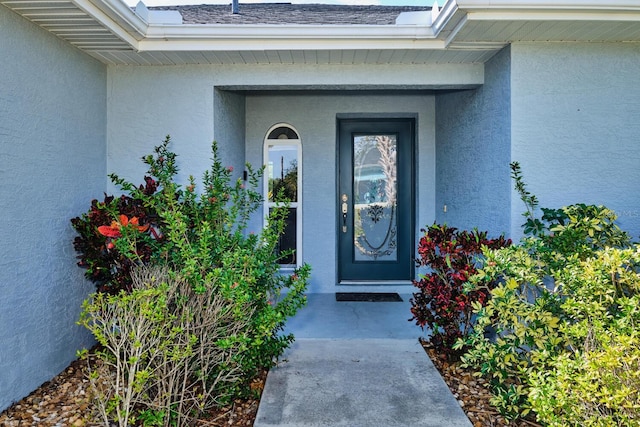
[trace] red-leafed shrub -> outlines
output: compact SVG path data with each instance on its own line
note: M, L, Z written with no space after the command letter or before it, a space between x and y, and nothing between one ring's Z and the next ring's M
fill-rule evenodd
M458 339L468 334L472 327L473 303L484 305L488 299L491 286L484 289L477 289L467 294L463 288L469 277L477 272L478 259L482 254L482 247L495 249L511 245L511 241L501 236L496 239L487 239L487 232L474 231L458 231L456 228L435 224L426 229L419 243L417 265L430 267L430 273L421 276L420 280L413 283L420 291L413 294L411 312L417 325L430 328L430 341L434 347L451 358L459 356L460 350L454 351L452 347Z
M97 291L116 295L120 290L131 291L131 270L137 264L135 260L115 248L114 238L120 237L121 228L126 228L132 224L140 225L136 229L141 232L135 244L135 250L138 260L148 264L154 251L153 247L163 244L163 236L155 231L160 223L160 219L153 208L145 205L143 200L127 195L122 195L118 198L105 195L103 202L93 199L89 211L78 217L72 219L71 223L78 234L73 241L74 248L78 253L78 266L86 269L85 276L95 284ZM140 193L150 197L157 192L157 183L153 178L146 176L144 185L140 185L138 189ZM106 229L117 231L116 235L111 235ZM113 218L120 218L116 222Z

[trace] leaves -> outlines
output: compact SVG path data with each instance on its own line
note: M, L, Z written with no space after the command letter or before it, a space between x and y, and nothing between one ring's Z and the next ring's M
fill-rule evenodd
M469 349L462 357L463 363L492 381L494 397L492 402L505 417L513 419L526 417L534 409L540 422L554 426L581 425L605 426L637 424L640 404L627 413L623 401L637 402L638 381L630 379L640 377L634 351L620 345L639 335L640 313L638 306L640 299L640 246L630 247L629 236L615 224L616 215L604 206L578 204L556 209L542 208L542 218L535 217L539 201L526 189L519 164L512 163L512 177L515 181L515 187L526 207L524 230L530 236L511 247L483 251L483 264L466 285L467 291L489 288L490 293L485 307L473 306L478 320L470 335L456 346Z
M311 269L305 264L289 276L280 272L278 245L288 212L286 199L270 212L267 226L259 233L247 233L247 227L251 217L262 204L261 194L257 190L264 169L255 170L247 165L248 181L232 180L232 168L223 165L214 141L211 168L204 173L200 189L192 176L185 190L176 180L178 170L177 155L169 150L168 138L142 161L149 167L144 185L136 186L112 173L111 179L126 194L117 199L107 195L102 203L94 201L88 213L71 221L80 235L74 243L89 277L96 282L98 291L92 303L85 303L81 322L93 332L99 342L110 346L105 358L126 371L150 363L120 379L125 383L131 380L130 394L152 395L173 384L196 384L192 393L205 396L185 412L194 411L252 393L250 383L257 373L271 366L293 340L293 335L280 336L287 319L306 303L305 293ZM136 289L134 273L141 269L163 267L166 286ZM133 401L116 393L116 398L104 404L103 410L119 418ZM186 372L198 378L186 382L157 375L160 368L173 372ZM176 411L172 405L164 405L165 426ZM169 368L166 360L187 364ZM129 319L137 322L137 327L127 327ZM121 308L115 315L109 311L112 306ZM166 362L155 366L157 356ZM216 358L220 351L226 356L221 359ZM150 333L138 337L142 330Z
M411 299L413 319L421 327L428 327L431 333L430 341L436 349L453 358L460 354L461 346L457 345L459 338L466 336L472 325L474 307L484 305L488 295L488 288L465 292L465 284L470 276L475 274L480 255L483 247L501 247L511 243L502 237L488 240L486 232L472 231L459 231L455 228L435 224L423 231L424 235L419 241L418 252L420 258L416 261L418 265L429 267L431 271L413 284L420 290Z

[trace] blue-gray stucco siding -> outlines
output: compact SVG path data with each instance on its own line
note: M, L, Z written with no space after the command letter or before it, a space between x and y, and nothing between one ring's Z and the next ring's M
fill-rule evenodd
M2 207L0 263L0 411L60 372L74 359L77 350L92 343L91 335L75 324L79 316L81 302L94 287L83 279L83 271L77 267L72 243L74 232L68 220L88 209L90 200L101 195L106 189L106 145L106 67L102 64L5 8L0 6L0 179L0 199Z
M489 231L492 236L510 232L510 190L509 173L511 126L510 121L510 51L508 46L491 59L485 66L485 84L477 89L440 94L436 96L436 221L461 229L476 228Z
M505 233L516 239L520 237L525 207L513 187L509 172L509 161L520 162L530 192L538 197L541 207L557 208L574 203L602 204L617 212L619 225L637 241L640 234L640 123L640 59L640 44L572 43L516 43L504 49L485 64L485 83L481 88L438 95L436 99L436 221L460 228L478 227L494 234Z
M0 195L3 205L0 283L0 410L63 370L79 348L92 342L88 333L75 325L83 298L93 289L76 266L69 219L88 209L90 199L115 190L105 179L110 171L139 183L145 170L139 159L170 132L183 169L180 178L186 184L188 172L198 176L209 166L211 140L218 139L224 160L240 173L244 160L260 165L265 131L278 122L290 123L301 133L303 153L303 254L313 268L312 292L335 292L336 248L335 121L337 114L413 114L418 122L416 229L435 221L466 229L477 227L495 235L503 233L519 238L524 206L513 191L508 162L520 161L529 189L539 197L542 206L555 207L578 202L604 204L618 211L621 226L637 239L640 234L640 119L640 44L516 43L502 50L486 64L338 65L305 66L292 64L153 67L106 66L0 6L0 58L11 58L0 63ZM452 87L457 84L478 89L410 93L410 86ZM404 88L403 92L366 92L367 85ZM350 94L327 91L342 87L359 88Z
M574 203L603 204L618 212L620 226L638 240L640 231L640 43L518 43L511 46L511 100L512 132L511 159L520 162L529 190L539 198L540 206L555 208ZM512 200L512 229L517 236L522 220L524 206L515 193Z

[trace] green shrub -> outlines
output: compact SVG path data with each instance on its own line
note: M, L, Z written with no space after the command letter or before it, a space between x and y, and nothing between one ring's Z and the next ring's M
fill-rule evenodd
M106 426L110 426L110 420L117 420L121 427L132 425L137 419L146 419L147 425L153 417L158 425L185 425L190 418L195 417L217 404L227 402L232 396L233 385L242 381L241 367L236 359L241 350L241 341L237 340L233 345L220 345L231 336L240 336L246 328L245 320L235 316L227 300L211 286L206 286L205 292L195 293L187 282L178 278L171 278L167 268L142 266L132 269L132 289L129 293L122 291L117 295L97 293L84 303L80 323L93 333L102 349L98 354L101 362L89 375L94 401Z
M485 307L476 305L477 324L466 340L457 342L456 347L467 346L469 350L462 357L463 365L476 368L479 373L490 380L493 394L492 403L506 418L511 419L527 416L530 410L527 400L528 392L528 375L531 370L543 369L549 358L563 351L565 341L560 331L561 312L559 294L548 290L540 273L538 260L533 257L526 246L513 246L509 248L485 252L485 267L473 278L468 286L484 287L487 282L502 281L490 292L490 297Z
M532 385L529 398L540 422L555 427L574 426L578 427L587 426L636 426L640 424L640 374L640 341L637 336L625 336L613 334L609 336L608 343L603 343L600 348L585 352L577 352L563 354L554 361L552 370L532 372Z
M234 313L241 318L247 318L248 327L245 346L240 363L248 383L260 370L270 366L294 340L292 335L280 336L286 320L306 303L305 292L310 271L306 264L290 275L280 275L278 260L288 254L278 251L279 238L283 232L288 209L286 201L270 211L268 224L260 234L247 233L247 225L251 215L261 206L262 197L256 190L262 176L262 169L255 171L247 164L248 180L246 184L240 180L231 183L232 168L224 166L218 156L216 142L212 147L213 156L211 168L203 174L203 191L198 195L194 178L190 177L190 184L183 191L175 181L177 170L176 155L168 150L169 138L155 150L155 154L146 156L143 161L149 166L148 174L157 179L159 191L150 195L112 173L111 180L157 214L163 239L160 244L149 244L154 250L151 261L168 265L171 271L183 278L198 292L203 291L205 284L211 284L234 305ZM135 231L116 241L116 248L131 259L137 259L138 233Z
M547 370L538 370L531 373L529 401L536 412L540 421L553 426L569 425L582 426L638 425L640 421L640 305L640 245L625 250L609 248L599 252L594 257L563 270L560 278L566 295L562 308L568 320L562 327L568 343L564 352L551 360Z
M121 205L113 200L107 203L93 202L90 212L73 220L74 227L80 232L82 245L75 245L91 270L104 272L97 281L100 290L104 289L123 300L133 288L132 271L141 266L159 266L167 269L170 286L185 282L192 291L180 291L180 300L198 299L203 294L223 299L226 312L233 316L233 322L244 326L240 331L230 330L214 344L222 349L234 349L228 362L222 363L239 373L240 381L224 381L217 385L215 402L250 394L250 382L261 370L270 367L294 339L292 335L281 335L286 320L306 303L305 291L311 270L306 264L290 274L281 274L278 260L288 255L279 251L278 244L288 212L286 199L269 213L268 225L259 234L247 233L247 224L252 214L261 206L262 197L256 190L262 176L262 169L255 171L248 164L248 181L231 182L232 169L223 166L218 156L216 143L212 147L213 156L211 169L204 173L202 190L198 191L193 176L185 189L176 183L177 166L176 155L167 148L170 142L168 138L143 160L149 168L145 181L153 184L153 192L144 186L137 187L113 174L109 177L127 195L119 199L137 207L136 216L122 212ZM107 297L95 296L98 302ZM158 412L146 412L150 416Z
M605 341L605 337L623 340L638 335L638 320L632 312L630 298L637 293L638 267L633 250L629 249L629 236L615 224L616 216L611 210L601 206L578 204L555 210L544 208L541 220L535 217L537 199L526 191L518 164L512 164L512 176L516 182L516 189L527 206L525 232L531 236L522 239L521 244L498 250L485 250L482 269L465 284L467 292L486 288L490 283L500 282L492 291L486 306L474 305L478 323L467 339L457 341L456 348L468 346L469 350L462 358L463 362L491 380L494 395L492 402L505 417L512 419L527 416L533 407L542 421L554 406L560 425L573 417L562 413L563 408L579 413L594 394L571 394L573 400L565 406L547 401L561 395L560 390L552 387L565 387L569 383L561 380L561 376L572 370L588 378L603 380L602 371L592 363L603 358L605 346L611 351L623 351L612 341ZM598 383L604 394L613 393L615 389ZM629 366L636 362L630 357Z

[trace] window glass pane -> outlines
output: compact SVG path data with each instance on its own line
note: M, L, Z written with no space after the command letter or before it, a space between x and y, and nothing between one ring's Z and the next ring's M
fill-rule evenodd
M277 250L278 255L287 253L284 257L279 260L279 264L296 264L297 226L297 208L289 208L289 213L285 221L285 226L284 231L279 240Z
M396 236L397 232L396 199L397 190L396 135L364 135L354 137L353 150L354 168L353 172L354 206L354 260L359 261L375 260L380 261L397 261Z
M267 171L269 182L268 201L274 201L279 192L291 202L297 202L297 196L298 190L297 186L298 176L298 150L297 146L289 145L273 145L269 147Z

